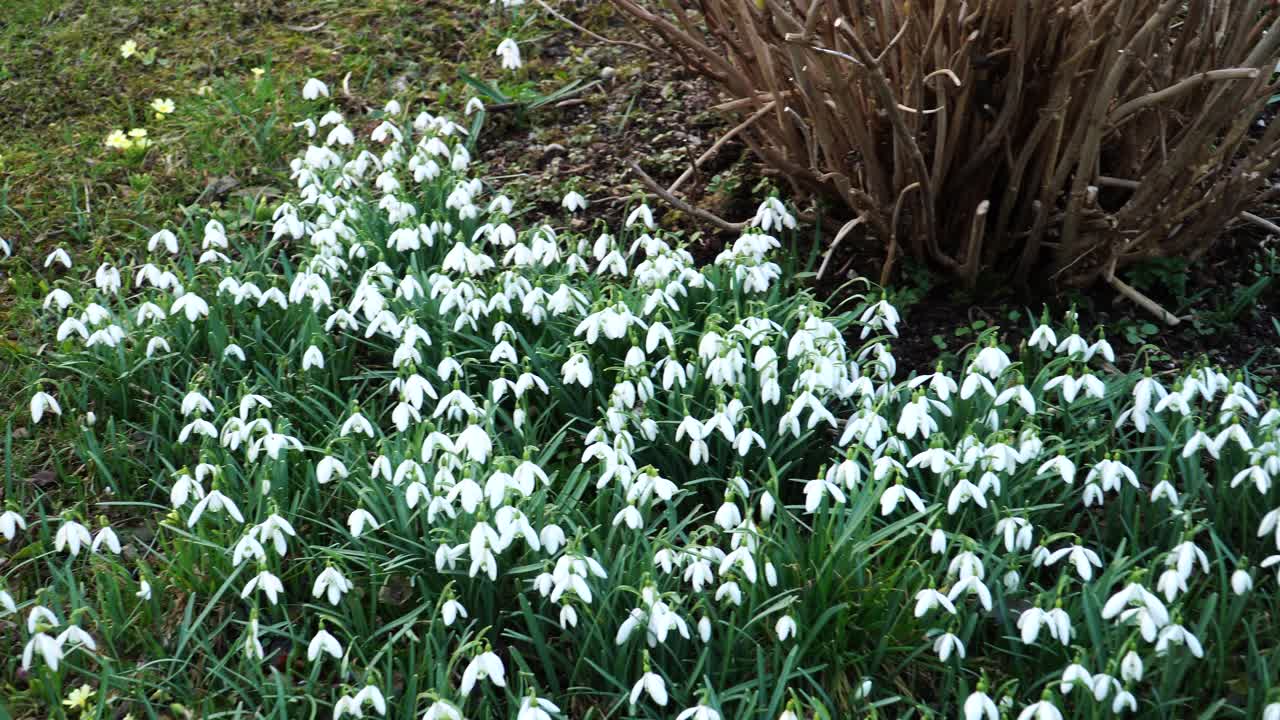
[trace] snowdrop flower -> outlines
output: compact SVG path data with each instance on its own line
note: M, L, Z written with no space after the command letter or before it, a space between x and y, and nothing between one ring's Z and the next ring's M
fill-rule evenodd
M1251 576L1245 569L1238 569L1231 575L1231 586L1235 594L1243 596L1252 590L1253 586L1253 581Z
M1127 710L1131 712L1136 712L1137 708L1137 702L1135 696L1127 690L1122 689L1117 693L1113 699L1111 707L1112 713L1118 715Z
M551 713L558 713L560 708L547 699L536 697L536 693L524 697L517 714L517 720L551 720Z
M47 255L42 266L49 268L56 262L68 269L72 268L72 262L68 253L63 248L58 248Z
M491 651L487 651L472 659L465 669L458 692L465 697L470 695L477 681L486 679L498 687L505 687L505 669L500 658Z
M864 325L859 337L864 340L874 331L882 328L894 337L898 337L897 325L900 321L900 316L894 306L883 299L871 305L860 315L859 322ZM945 401L946 397L941 397Z
M583 210L587 207L587 202L584 196L573 190L571 190L564 195L561 205L569 212L575 212Z
M320 97L329 97L329 88L324 82L316 78L310 78L303 85L302 93L304 100L314 100Z
M995 345L993 340L993 343L982 349L975 358L970 367L970 372L976 370L985 374L992 379L996 379L1012 364L1007 355Z
M96 534L92 542L91 550L95 553L100 553L103 545L112 553L119 555L122 550L121 545L114 531L108 526L103 526Z
M464 720L460 711L450 703L444 700L437 700L429 707L423 716L421 720Z
M24 648L22 655L21 665L24 670L29 670L32 666L35 654L38 653L43 661L51 670L56 671L63 656L62 646L52 637L42 632L35 632Z
M332 606L337 606L342 599L343 595L353 589L353 583L346 578L335 568L331 565L326 565L325 569L318 575L313 585L313 598L326 597Z
M447 628L452 625L458 617L467 618L468 614L464 606L455 599L450 598L441 606L441 616L444 624Z
M356 409L341 426L340 433L340 437L345 437L353 433L361 433L371 438L374 437L374 430L372 424Z
M12 256L12 247L9 241L0 236L0 253L1 251L6 259Z
M963 706L964 720L999 720L1000 716L996 704L986 693L986 682L980 682L977 690L969 695Z
M7 510L0 514L0 536L3 536L5 541L11 541L17 534L19 530L25 531L27 524L24 518L19 514L12 510Z
M350 513L347 522L348 527L353 537L360 537L367 529L371 530L379 527L378 523L372 514L362 508L357 508Z
M1171 624L1162 628L1159 632L1156 644L1156 654L1162 656L1167 653L1170 645L1185 645L1194 657L1203 659L1204 653L1200 641L1189 631L1179 624Z
M241 597L248 598L256 588L266 594L271 605L277 604L279 595L284 592L283 584L278 577L263 568L258 574L251 578L242 590Z
M1064 669L1059 687L1059 691L1064 694L1069 694L1077 684L1086 687L1091 687L1093 683L1093 676L1081 665L1077 663L1073 663Z
M371 704L375 712L385 717L387 710L386 700L380 689L376 686L371 684L366 686L357 693L354 698L355 706L357 710L361 709L365 704ZM359 717L359 713L354 713Z
M783 615L775 624L775 632L780 642L784 642L789 638L795 638L797 631L797 625L795 619L789 615Z
M966 655L965 647L959 638L951 633L944 633L935 638L932 646L934 651L942 662L946 662L953 653L963 660Z
M721 716L719 712L709 706L700 704L693 707L687 708L677 715L676 720L721 720Z
M1035 607L1031 607L1021 613L1018 618L1017 626L1020 631L1020 638L1024 644L1035 644L1041 628L1047 628L1051 636L1058 640L1065 645L1069 642L1070 631L1069 622L1065 612L1058 609L1047 612Z
M912 490L899 482L884 490L880 498L881 515L886 516L893 512L902 500L906 499L914 508L917 512L925 512L926 508L922 499Z
M207 511L216 513L224 511L238 522L243 523L244 518L236 504L229 498L215 488L202 498L193 509L187 523L188 528L194 527L202 515Z
M139 582L139 589L134 595L144 601L150 601L152 597L152 589L150 583L145 579L141 579Z
M1018 715L1018 720L1063 720L1063 716L1060 710L1046 698L1039 701L1028 706Z
M1050 553L1046 560L1044 565L1052 565L1058 562L1062 557L1067 557L1075 568L1080 578L1087 583L1092 579L1094 567L1103 567L1100 557L1092 550L1082 546L1076 545L1057 550Z
M506 38L499 43L495 52L501 59L501 64L504 69L514 70L520 68L522 63L521 60L519 47L512 38Z
M830 495L835 503L843 505L846 501L846 496L842 489L836 484L821 478L806 482L804 487L805 501L805 510L807 514L815 514L824 496Z
M936 607L941 607L954 616L957 612L952 600L946 595L932 588L925 588L916 593L915 597L916 601L914 612L915 617L920 618Z
M92 539L87 528L74 520L64 519L55 536L55 550L61 553L64 549L73 557L77 556L82 547L90 547Z
M174 302L170 309L170 315L183 314L189 322L195 322L197 318L203 317L207 317L209 313L209 306L203 299L193 293L189 293L184 295Z
M46 412L60 416L62 412L60 405L53 396L43 391L39 391L34 394L30 402L30 411L33 424L38 424Z
M174 233L166 229L162 229L151 236L148 241L147 248L149 252L155 252L158 248L162 246L171 254L177 254L179 249L177 236Z
M1042 352L1046 351L1051 347L1055 347L1058 343L1057 338L1052 328L1043 322L1033 332L1028 341L1029 346L1037 348Z
M1076 466L1070 459L1063 455L1059 455L1040 465L1037 471L1037 475L1042 475L1048 472L1057 472L1064 482L1068 484L1073 484L1076 471Z
M588 359L582 353L576 353L563 364L562 369L563 381L565 385L579 384L583 388L590 387L593 381L592 373Z
M1087 362L1092 359L1094 355L1099 355L1108 362L1115 363L1115 355L1112 348L1105 338L1099 332L1099 339L1089 346L1084 355L1084 361Z
M625 225L629 227L637 223L637 221L642 222L647 229L652 230L655 228L652 212L647 205L642 203L631 211L626 220Z
M308 661L313 663L320 659L323 654L327 654L334 658L341 658L343 653L342 647L337 639L321 627L312 638L308 646L307 655Z
M646 670L642 676L632 687L629 697L629 702L632 707L636 705L642 693L647 694L659 707L665 707L669 699L663 678L659 675L650 671Z
M302 369L305 371L314 368L324 369L325 365L325 361L322 353L316 345L311 345L304 351L302 359Z

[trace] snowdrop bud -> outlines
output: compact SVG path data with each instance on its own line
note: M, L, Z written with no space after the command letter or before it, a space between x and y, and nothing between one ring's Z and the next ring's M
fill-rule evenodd
M775 632L780 642L796 636L797 630L796 620L788 614L779 618L775 625Z
M936 529L931 533L930 546L931 551L935 554L941 554L946 551L947 541L945 532L941 529Z
M1008 570L1003 576L1002 581L1007 593L1012 593L1016 591L1020 584L1020 574L1015 570Z
M1234 592L1238 595L1246 595L1253 587L1253 582L1251 576L1246 570L1238 569L1233 574L1231 578L1231 585Z
M1144 665L1140 656L1135 651L1129 651L1122 660L1121 665L1121 676L1126 682L1135 683L1141 681L1144 673Z

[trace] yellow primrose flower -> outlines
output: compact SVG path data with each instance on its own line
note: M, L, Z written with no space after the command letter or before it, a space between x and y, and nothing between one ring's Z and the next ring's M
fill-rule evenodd
M138 139L147 137L147 130L144 128L133 128L128 133L129 137L134 139Z
M67 698L63 700L63 704L69 709L74 710L84 711L95 692L93 688L86 684L70 692Z
M150 104L151 109L153 109L158 116L161 116L173 113L175 109L175 104L173 100L169 98L158 98L153 100Z
M255 80L259 79L265 74L265 70L260 67L255 67L250 70L254 76Z
M121 150L126 150L131 146L131 142L122 130L117 129L109 133L105 140L105 144L112 149Z
M208 95L212 93L212 89L210 85L206 84L201 84L196 90L196 94L202 97Z
M124 42L119 49L120 53L123 58L127 59L136 55L138 50L137 42L131 39Z

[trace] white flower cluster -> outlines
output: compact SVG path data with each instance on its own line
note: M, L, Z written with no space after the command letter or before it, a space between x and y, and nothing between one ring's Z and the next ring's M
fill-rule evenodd
M790 287L774 253L795 221L779 200L767 199L750 229L703 269L638 205L619 235L581 237L540 224L517 228L511 201L469 174L472 139L450 119L422 112L411 118L393 101L364 142L336 110L297 124L309 138L331 129L291 164L297 191L263 225L225 217L153 234L140 267L99 266L85 285L62 279L45 300L62 360L30 399L31 421L83 417L77 449L115 493L158 529L154 545L82 524L93 499L48 516L14 503L0 518L4 539L54 537L45 587L6 574L0 612L26 614L23 668L68 673L63 658L77 648L116 676L115 687L148 687L148 665L171 661L233 668L204 678L166 678L171 692L268 707L279 692L330 708L333 716L568 718L577 706L570 688L589 688L593 703L638 717L861 717L870 711L1045 720L1170 706L1216 652L1275 653L1234 643L1227 621L1262 630L1276 607L1251 592L1257 574L1244 557L1267 550L1262 569L1279 563L1280 412L1240 380L1201 366L1172 381L1099 374L1110 345L1041 325L1015 361L990 336L959 369L900 379L889 343L901 320L888 301L869 302L860 316L825 316L821 304ZM217 607L218 626L188 617L181 633L141 640L151 625L100 619L165 613L166 598ZM913 696L885 672L906 662L939 679ZM155 435L143 457L123 458L103 450L127 442L133 427ZM1254 679L1277 681L1274 661ZM46 264L72 265L61 249Z

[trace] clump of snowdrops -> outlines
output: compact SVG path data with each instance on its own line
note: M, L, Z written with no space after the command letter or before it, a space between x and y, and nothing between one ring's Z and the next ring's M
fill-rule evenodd
M890 350L900 319L890 304L870 296L855 314L836 314L792 283L780 262L796 222L778 198L765 199L751 228L703 268L638 203L622 228L567 232L563 218L517 216L513 201L469 173L475 135L446 117L392 103L370 120L328 111L297 124L305 148L291 166L298 191L266 214L228 212L153 231L144 258L101 264L82 279L65 251L49 256L69 271L53 279L44 306L54 352L29 402L33 422L71 426L83 468L45 495L9 491L0 529L7 542L0 610L12 624L3 682L14 703L53 706L71 689L90 682L103 716L494 718L907 718L1277 717L1276 586L1280 407L1240 377L1198 364L1176 377L1116 373L1106 338L1066 320L1039 326L1012 356L987 335L956 368L904 378ZM581 212L589 200L572 192L564 213ZM323 104L323 84L308 83L307 94Z

